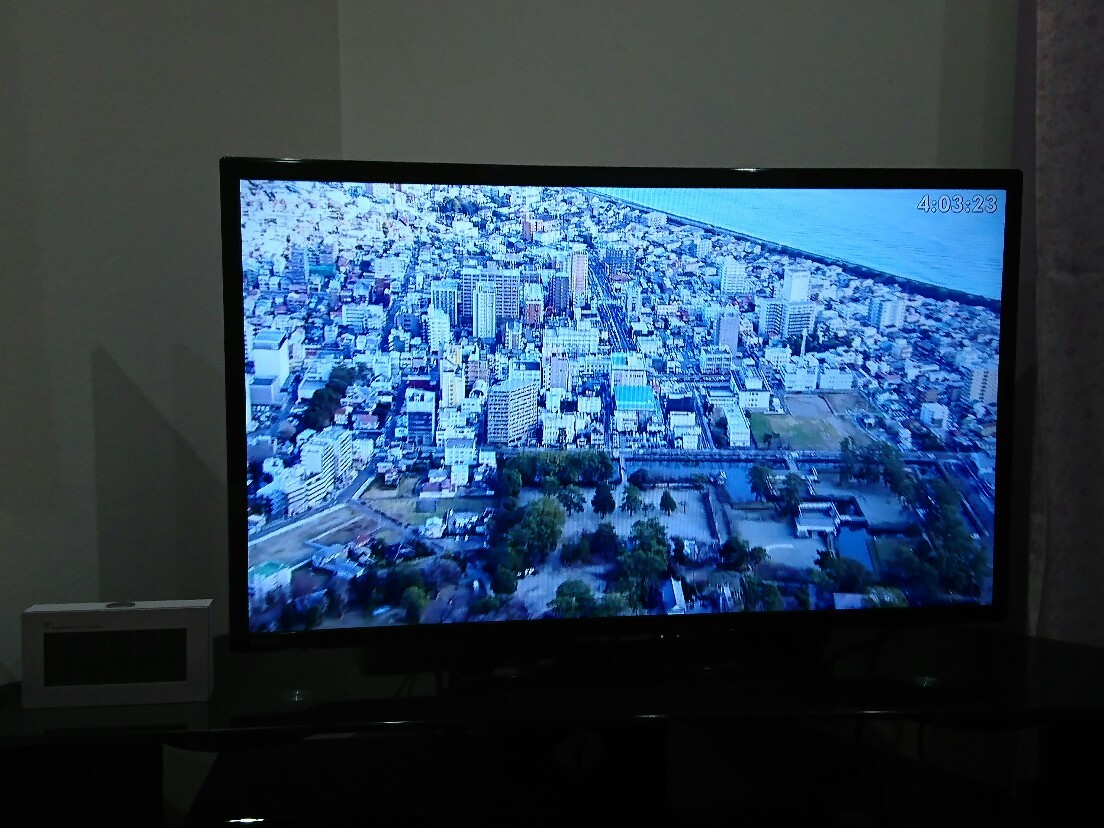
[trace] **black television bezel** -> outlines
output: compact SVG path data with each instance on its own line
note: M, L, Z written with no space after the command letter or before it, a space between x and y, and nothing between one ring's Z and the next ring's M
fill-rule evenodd
M1016 342L1023 176L1021 170L1001 168L734 168L491 164L226 156L219 161L225 323L229 576L229 638L232 651L244 652L301 647L353 647L386 660L395 655L403 663L439 664L462 650L492 661L554 657L592 646L610 654L623 645L692 642L718 648L764 636L814 637L844 628L891 629L956 624L1002 625L1009 621L1010 578L1023 577L1016 565L1013 509L1025 500L1026 485L1018 473L1013 416L1016 373ZM240 311L242 282L240 180L265 180L494 185L838 189L1001 190L1006 194L1005 237L998 372L994 515L993 601L989 604L848 610L832 610L512 621L258 632L249 631L247 588L248 546L246 511L246 435L240 421L246 398L239 368L244 364L244 317Z

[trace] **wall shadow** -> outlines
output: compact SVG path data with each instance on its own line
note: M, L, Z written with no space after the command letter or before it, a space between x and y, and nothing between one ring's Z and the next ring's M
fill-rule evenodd
M225 485L158 409L130 375L101 347L92 353L92 387L98 558L101 600L155 600L215 598L215 632L225 611ZM194 406L204 405L222 421L222 395L210 393L210 371L203 371L197 360L178 354L174 355L172 369L178 387L189 391L180 398L195 399ZM195 413L184 408L185 417Z

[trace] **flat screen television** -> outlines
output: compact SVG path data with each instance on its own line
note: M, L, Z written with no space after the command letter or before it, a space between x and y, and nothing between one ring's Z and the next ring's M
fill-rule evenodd
M788 631L807 639L848 624L875 627L1004 621L1010 573L1013 393L1021 184L1019 171L987 169L716 169L409 163L235 158L220 160L225 298L231 637L234 648L337 645L425 660L464 650L490 660L578 651L595 642L605 656L673 641L703 642L707 653Z

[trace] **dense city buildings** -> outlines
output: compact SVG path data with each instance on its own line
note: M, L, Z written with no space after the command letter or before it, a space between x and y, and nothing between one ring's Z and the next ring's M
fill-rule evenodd
M875 473L852 457L875 448L917 473L990 475L995 443L1000 302L965 277L961 283L906 278L829 253L812 253L714 221L686 217L664 191L620 195L600 189L260 181L242 186L243 293L247 438L250 464L250 530L257 534L304 519L373 485L392 486L414 477L404 505L482 498L501 498L503 465L523 452L600 453L612 463L611 483L622 486L636 464L667 464L671 482L700 485L708 465L712 489L680 499L680 525L699 555L716 554L728 532L763 530L725 511L733 497L759 500L731 484L754 463L769 467L761 495L778 501L791 474L809 497L826 489L825 480ZM778 557L794 537L814 543L826 520L836 534L861 517L838 496L830 509L821 502L793 512L786 536L770 547ZM447 538L449 519L404 513L388 525L402 537ZM919 520L907 493L888 497L879 532L904 537L901 522ZM527 480L515 500L576 485L555 480ZM671 590L670 606L693 612L701 592ZM983 523L992 495L980 484L970 515ZM725 586L716 606L733 606L741 591ZM592 492L581 506L590 520ZM574 491L563 499L577 513Z

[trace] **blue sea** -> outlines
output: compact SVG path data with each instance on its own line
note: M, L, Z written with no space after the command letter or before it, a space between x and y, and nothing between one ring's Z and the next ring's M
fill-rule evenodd
M1003 269L1005 193L997 191L960 191L968 199L978 193L997 197L997 210L991 213L926 212L917 208L925 191L912 190L766 189L590 188L614 198L822 256L835 258L910 279L992 299L1000 299Z

